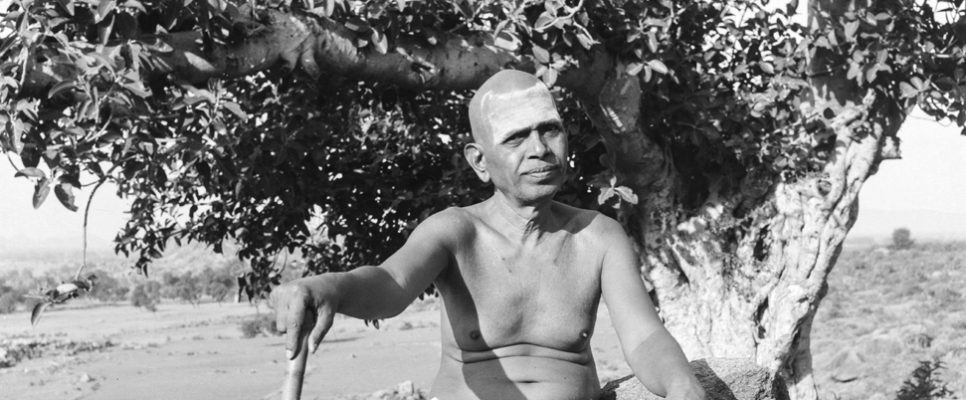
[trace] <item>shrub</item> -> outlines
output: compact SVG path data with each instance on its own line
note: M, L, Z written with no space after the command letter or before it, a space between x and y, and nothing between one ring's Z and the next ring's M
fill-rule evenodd
M160 284L154 281L150 281L136 286L131 293L131 303L136 307L143 307L149 311L153 312L157 310L157 306L160 302L161 297L160 290Z
M16 311L18 303L22 300L16 293L12 292L7 292L0 296L0 314L12 313Z
M260 335L271 336L281 335L276 328L274 317L269 314L261 314L249 319L247 319L242 321L239 327L244 338L253 338Z
M921 361L919 366L914 370L911 377L904 382L897 393L896 400L927 400L953 398L953 392L939 378L937 372L945 367L940 360L934 361Z
M97 276L97 282L91 290L89 296L103 302L123 300L129 289L121 284L119 280L106 271L101 269L92 271L93 275Z
M915 242L911 238L911 233L909 229L903 227L895 229L892 234L892 243L888 248L895 250L904 250L912 248Z

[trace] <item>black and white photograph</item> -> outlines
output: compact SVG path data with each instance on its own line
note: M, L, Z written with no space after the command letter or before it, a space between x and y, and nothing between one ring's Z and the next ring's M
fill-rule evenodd
M966 0L0 0L0 400L950 400L966 398Z

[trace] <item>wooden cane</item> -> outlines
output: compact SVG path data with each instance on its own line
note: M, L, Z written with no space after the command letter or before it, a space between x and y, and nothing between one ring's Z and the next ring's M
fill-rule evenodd
M306 371L306 367L309 350L309 336L307 333L302 340L299 352L296 357L288 362L286 378L282 390L282 400L298 400L300 399L304 376Z

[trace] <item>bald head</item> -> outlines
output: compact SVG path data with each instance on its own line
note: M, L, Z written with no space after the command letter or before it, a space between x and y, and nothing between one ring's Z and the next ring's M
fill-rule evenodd
M488 143L499 143L503 138L499 136L507 133L507 129L521 119L534 120L560 120L552 95L544 83L531 74L514 70L503 70L490 77L478 90L469 104L469 115L472 133L475 141L493 139Z

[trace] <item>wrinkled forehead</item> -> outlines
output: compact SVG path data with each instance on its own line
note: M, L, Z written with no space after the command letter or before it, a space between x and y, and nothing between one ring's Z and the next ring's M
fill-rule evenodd
M561 122L560 117L551 94L541 82L537 81L531 86L507 92L488 92L483 94L479 100L479 110L483 125L489 125L487 130L492 137L492 143L500 143L513 132L545 122Z

